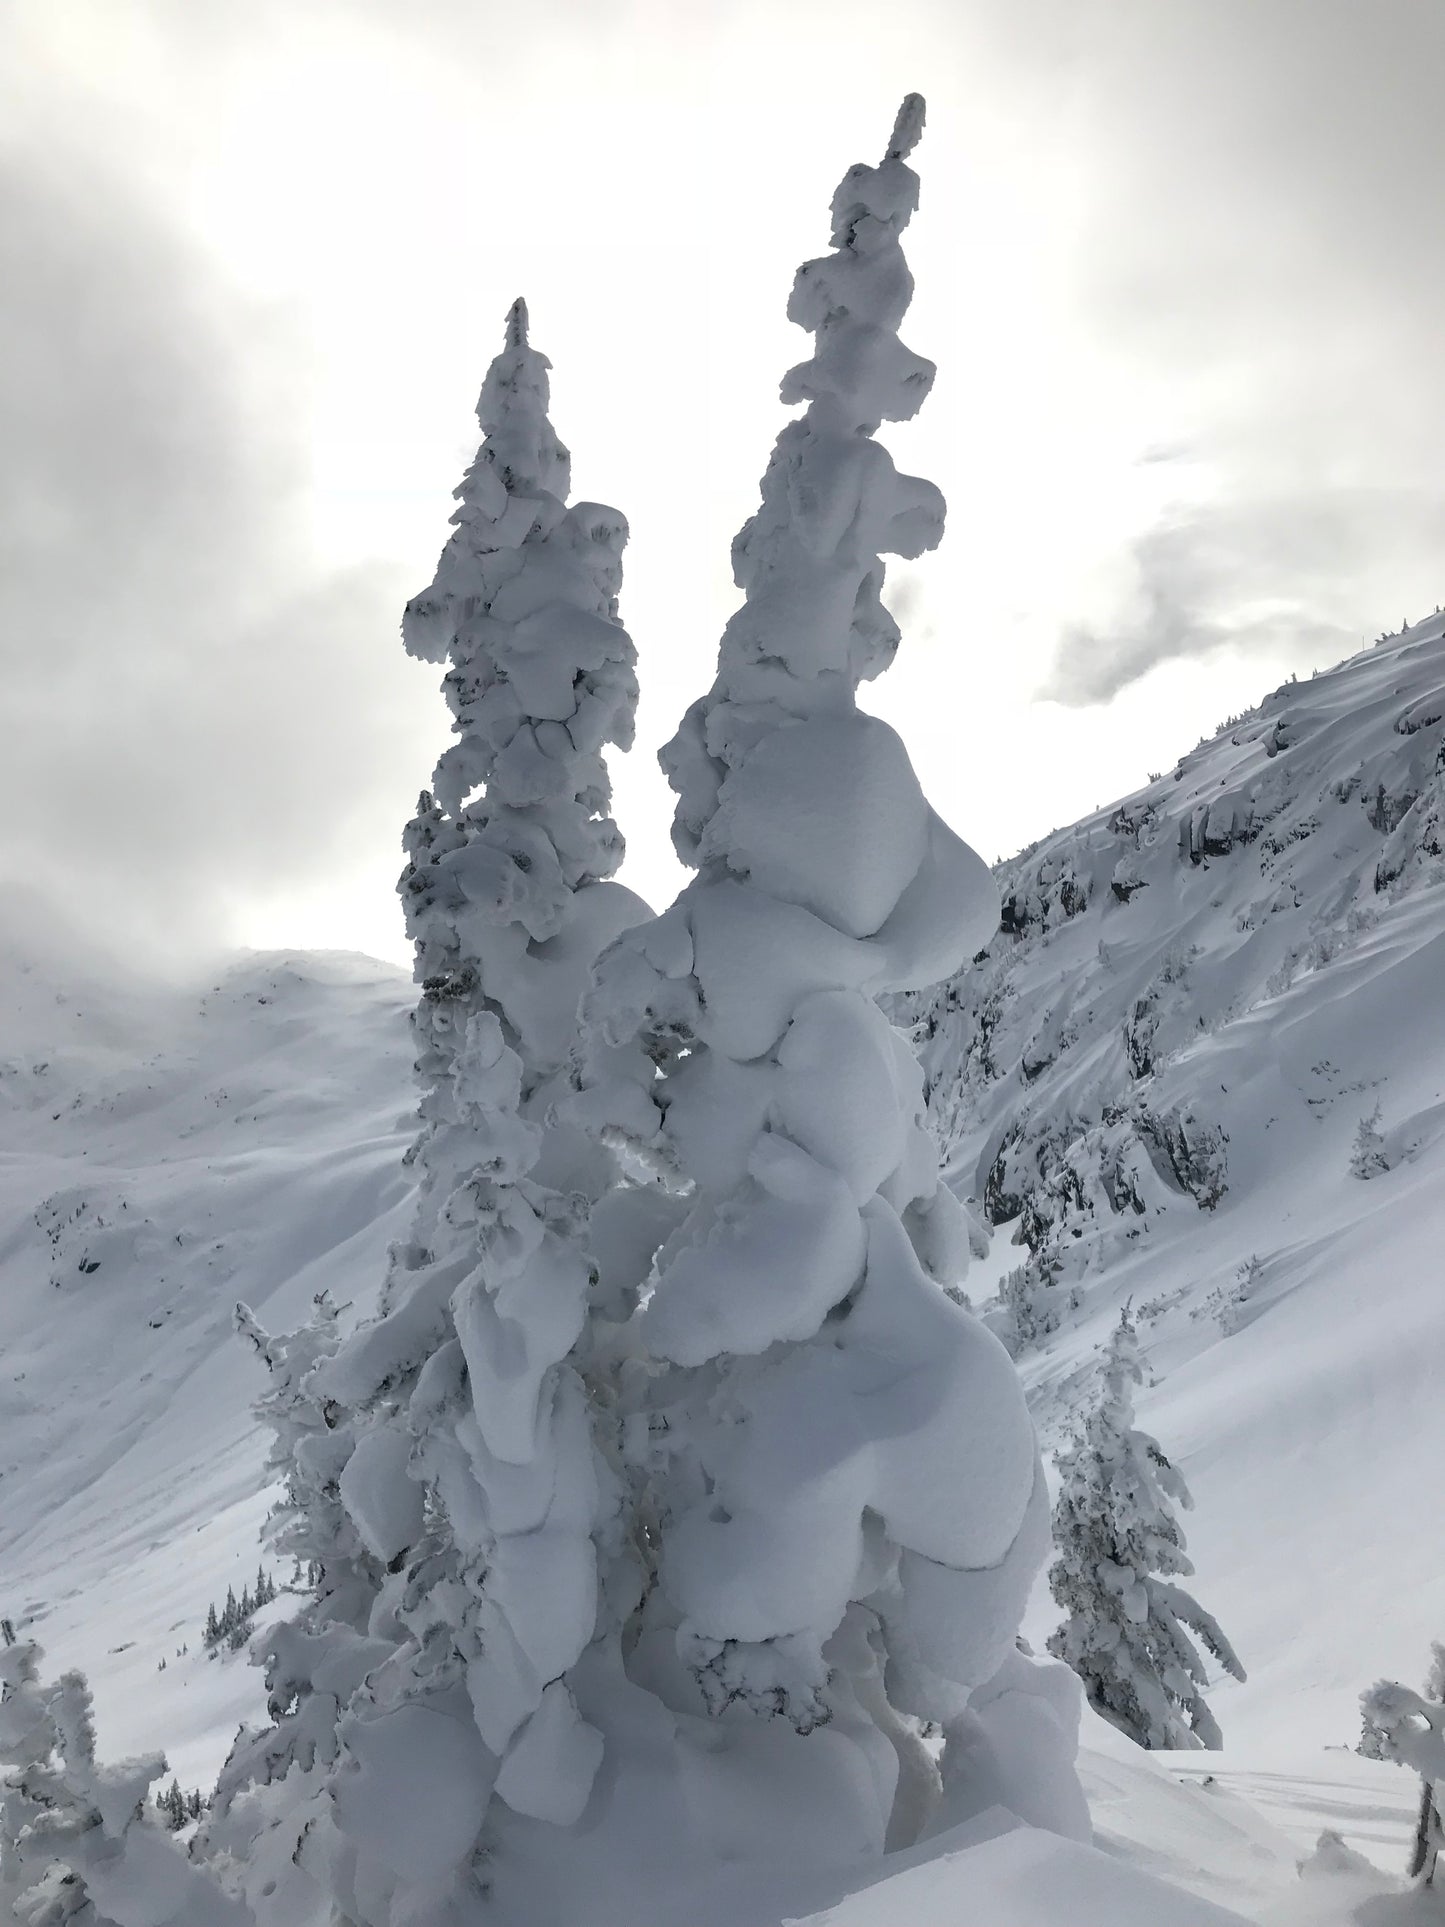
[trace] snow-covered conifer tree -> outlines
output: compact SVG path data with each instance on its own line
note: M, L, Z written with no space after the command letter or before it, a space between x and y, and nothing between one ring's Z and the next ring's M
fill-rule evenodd
M252 1915L176 1849L161 1823L148 1815L147 1789L167 1768L159 1753L105 1768L97 1763L90 1691L82 1674L68 1673L48 1686L39 1679L39 1649L31 1642L20 1642L0 1652L0 1792L0 1919L26 1920L52 1927L75 1921L77 1927L249 1927Z
M1396 1162L1386 1135L1380 1128L1381 1107L1378 1102L1370 1114L1361 1118L1351 1150L1350 1169L1352 1175L1363 1180L1368 1180L1391 1170Z
M1062 1484L1054 1515L1055 1561L1048 1574L1052 1595L1069 1616L1047 1643L1082 1679L1088 1700L1100 1714L1145 1748L1220 1747L1221 1732L1203 1696L1208 1672L1191 1632L1234 1679L1244 1680L1245 1671L1217 1623L1174 1579L1193 1573L1173 1505L1193 1506L1185 1480L1152 1437L1134 1426L1133 1393L1143 1376L1136 1336L1127 1308L1104 1353L1096 1396L1074 1445L1058 1461Z
M382 1567L362 1539L342 1500L340 1481L356 1442L346 1414L315 1381L315 1368L334 1354L340 1342L340 1308L324 1291L316 1297L308 1324L289 1334L269 1335L244 1303L235 1307L236 1326L267 1368L268 1382L254 1409L273 1435L267 1470L283 1484L283 1496L273 1508L265 1529L265 1541L279 1552L316 1565L324 1619L363 1627L382 1579ZM265 1577L258 1572L258 1604Z
M599 950L649 911L611 878L622 854L603 751L632 741L635 652L616 612L626 523L614 509L567 503L570 462L548 419L548 361L528 343L526 310L517 302L477 405L484 440L458 491L454 527L431 586L408 605L402 634L411 653L448 664L444 685L455 732L405 837L408 861L400 883L422 993L415 1020L423 1129L411 1156L420 1184L411 1237L395 1250L378 1315L301 1379L303 1392L345 1436L345 1460L326 1484L366 1557L360 1612L317 1610L268 1636L272 1732L243 1736L218 1792L209 1838L234 1853L247 1822L245 1788L299 1760L310 1786L289 1782L284 1840L262 1847L257 1862L286 1862L305 1835L304 1869L358 1923L449 1922L478 1901L477 1867L505 1816L567 1825L587 1801L604 1742L580 1714L566 1677L598 1629L598 1539L611 1565L623 1556L619 1492L593 1435L588 1319L596 1272L586 1245L590 1209L617 1181L614 1155L556 1113L576 1040L578 1001ZM329 1697L328 1733L286 1731L300 1706ZM288 1531L276 1543L320 1564L327 1593L332 1554Z
M296 1766L306 1775L329 1770L338 1756L337 1721L347 1694L393 1649L390 1643L366 1637L369 1618L386 1576L384 1566L364 1540L344 1503L342 1482L356 1443L348 1415L317 1383L317 1368L334 1354L340 1341L339 1309L325 1291L316 1297L308 1323L290 1334L270 1335L243 1303L235 1307L236 1330L253 1346L269 1375L254 1411L273 1433L268 1469L284 1488L264 1527L267 1544L307 1564L311 1592L297 1616L270 1629L256 1658L264 1665L270 1727L241 1728L221 1772L201 1842L203 1849L243 1856L257 1816L235 1819L231 1808L252 1791L283 1779ZM234 1649L245 1643L246 1627L231 1591L221 1617L207 1616L207 1644L226 1638Z
M1364 1756L1401 1763L1419 1773L1422 1782L1419 1812L1408 1872L1424 1886L1435 1886L1439 1854L1445 1843L1445 1824L1441 1815L1441 1799L1445 1784L1445 1645L1435 1642L1432 1648L1432 1663L1423 1695L1397 1682L1380 1680L1360 1697L1364 1731L1358 1749Z
M895 730L857 707L858 686L889 666L900 633L883 600L884 554L915 557L939 541L945 505L932 483L900 474L874 431L916 414L935 372L898 338L913 286L899 240L917 205L918 178L906 162L922 128L923 102L909 97L881 163L852 167L833 197L832 251L798 271L788 313L815 341L781 392L804 411L781 432L732 562L745 600L724 631L715 684L689 711L662 760L678 797L673 841L697 875L666 914L625 936L602 959L584 1013L591 1040L578 1108L609 1141L625 1140L679 1201L675 1229L638 1257L625 1342L629 1459L648 1564L645 1597L628 1634L629 1671L676 1728L681 1825L725 1859L839 1860L916 1838L939 1790L916 1720L963 1720L974 1692L1015 1659L1014 1634L1047 1541L1047 1500L1018 1379L1001 1345L947 1293L968 1258L963 1213L941 1181L913 1053L879 1008L877 994L935 982L980 948L998 924L998 897L986 867L929 808Z

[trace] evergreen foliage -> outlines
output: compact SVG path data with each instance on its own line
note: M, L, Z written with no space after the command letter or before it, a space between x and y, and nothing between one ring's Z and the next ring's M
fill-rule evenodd
M224 1643L231 1650L239 1650L251 1635L255 1613L277 1597L277 1588L274 1580L267 1574L263 1566L258 1568L254 1591L248 1586L243 1588L242 1597L237 1601L233 1588L229 1588L225 1603L219 1613L213 1601L209 1606L202 1636L204 1647L212 1651Z
M200 1818L204 1808L204 1801L198 1788L187 1793L182 1789L177 1778L173 1777L169 1786L156 1795L155 1804L167 1827L176 1833L188 1824Z
M1103 1356L1096 1397L1073 1447L1058 1459L1061 1487L1054 1514L1055 1561L1048 1576L1053 1598L1069 1615L1048 1641L1048 1650L1074 1668L1094 1709L1148 1749L1221 1746L1221 1732L1203 1696L1209 1674L1192 1634L1234 1679L1244 1680L1244 1669L1215 1620L1175 1580L1193 1571L1174 1509L1193 1505L1184 1479L1153 1438L1134 1426L1133 1390L1143 1377L1134 1325L1126 1307Z

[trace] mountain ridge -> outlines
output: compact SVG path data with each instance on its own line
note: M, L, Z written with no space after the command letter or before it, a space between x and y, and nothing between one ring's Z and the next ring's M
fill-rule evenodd
M1283 1729L1299 1758L1354 1743L1361 1674L1415 1677L1445 1616L1445 1579L1411 1522L1411 1493L1445 1444L1431 1364L1445 1349L1438 1255L1445 1217L1445 620L1439 613L1306 682L1286 684L1180 759L1171 772L997 867L1005 914L999 934L957 978L898 1006L925 1063L931 1110L955 1187L981 1218L989 1252L967 1281L974 1305L1016 1354L1046 1448L1066 1441L1100 1346L1124 1304L1132 1304L1153 1381L1141 1403L1141 1420L1185 1469L1199 1506L1188 1527L1204 1598L1242 1652L1250 1683L1221 1682L1216 1705L1230 1745L1267 1750ZM1040 1636L1058 1614L1040 1596L1029 1629Z

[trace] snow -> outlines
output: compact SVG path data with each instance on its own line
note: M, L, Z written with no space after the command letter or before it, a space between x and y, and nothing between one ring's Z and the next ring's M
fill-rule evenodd
M1094 1301L1022 1358L1047 1443L1057 1444L1121 1299L1165 1308L1140 1320L1151 1374L1139 1410L1195 1491L1189 1537L1202 1591L1238 1646L1251 1677L1210 1689L1226 1742L1221 1755L1144 1755L1090 1719L1080 1762L1098 1842L1117 1869L1137 1868L1271 1927L1321 1927L1398 1894L1419 1783L1406 1769L1356 1756L1359 1692L1381 1674L1418 1685L1445 1615L1435 1544L1404 1500L1443 1445L1438 1393L1442 1060L1437 1013L1445 927L1441 889L1422 879L1332 959L1196 1041L1190 1003L1164 1013L1168 1101L1216 1100L1228 1131L1229 1189L1212 1212L1138 1167L1150 1201L1141 1236L1107 1248L1083 1279ZM323 1284L357 1316L406 1220L411 987L397 973L355 958L251 958L202 986L164 987L15 944L4 957L0 1282L5 1472L0 1488L0 1608L43 1634L52 1661L91 1673L105 1757L163 1747L183 1785L209 1786L239 1718L260 1718L260 1678L242 1653L203 1658L198 1635L208 1602L255 1575L266 1445L249 1411L264 1381L230 1324L237 1295L278 1328L300 1323ZM1276 970L1341 874L1327 844L1266 952L1224 969L1241 936L1228 856L1174 875L1145 850L1151 883L1107 917L1136 919L1131 937L1072 918L1022 948L1009 1034L1027 1044L1064 973L1080 1012L1107 994L1122 1017L1172 948L1197 943L1192 989L1205 1013ZM1416 682L1445 670L1439 625L1289 695L1304 725L1312 697L1350 729L1296 806L1302 816L1351 763L1375 762ZM158 1264L132 1241L83 1274L81 1240L35 1210L59 1193L140 1211L177 1258ZM1366 1184L1347 1175L1352 1138L1377 1099L1414 1154ZM967 1282L976 1305L1020 1255L1005 1221ZM1210 1304L1255 1253L1263 1268L1228 1337ZM1366 1858L1295 1872L1328 1827ZM727 1927L782 1918L725 1889L714 1917ZM1354 830L1354 869L1370 877L1383 837ZM899 1916L886 1884L854 1895L890 1927ZM802 1919L843 1900L795 1890L785 1910ZM1027 1625L1039 1641L1058 1617L1040 1588ZM952 1864L952 1894L989 1891L963 1859ZM669 1223L666 1199L644 1191L632 1204ZM1369 685L1403 686L1399 701L1371 703ZM966 1176L975 1161L958 1135L953 1163ZM518 1530L538 1502L517 1486ZM1137 924L1152 894L1168 907ZM1210 754L1235 755L1228 731Z
M923 984L993 928L998 898L984 866L930 811L897 733L857 708L857 685L884 670L900 637L881 600L885 554L917 555L940 539L944 504L932 484L899 473L872 433L882 420L908 420L926 397L933 369L896 340L912 287L899 239L916 204L918 180L903 163L921 124L921 103L910 101L883 162L850 170L833 201L832 254L801 269L789 314L815 336L813 357L784 378L784 399L808 405L779 435L732 561L744 600L723 631L714 686L689 710L662 759L677 796L673 840L696 874L671 909L603 952L584 1006L580 1117L658 1176L678 1204L614 1342L635 1369L619 1387L623 1463L646 1548L625 1668L673 1714L711 1853L759 1867L783 1851L821 1866L918 1837L941 1790L916 1722L954 1719L1007 1659L1047 1537L1047 1497L1018 1381L1003 1349L953 1292L969 1250L962 1215L941 1198L937 1147L926 1127L920 1069L873 1001L879 988ZM1041 1772L1077 1816L1064 1726L1040 1723L1034 1739L1060 1754L1059 1773ZM786 1850L775 1839L774 1806L791 1813ZM1007 1724L1015 1699L999 1694L994 1719Z
M571 1826L582 1817L604 1752L603 1734L580 1718L572 1693L559 1678L547 1685L521 1733L511 1745L497 1777L497 1791L514 1812L558 1826Z
M423 1512L422 1491L407 1477L408 1450L405 1442L391 1435L376 1433L361 1438L339 1475L340 1498L372 1555L385 1565L416 1540L421 1529Z
M1072 1927L1214 1927L1238 1927L1242 1916L1211 1903L1182 1896L1175 1887L1112 1862L1106 1855L1048 1832L1018 1826L1009 1815L995 1811L1000 1830L990 1837L897 1875L823 1913L809 1916L809 1927L882 1927L885 1922L909 1921L910 1927L954 1927L961 1896L990 1927L1041 1927L1041 1923L1066 1922Z
M338 1540L350 1533L354 1590L332 1592L337 1617L317 1633L285 1624L286 1594L255 1623L285 1736L241 1742L230 1769L299 1765L284 1798L265 1785L248 1882L270 1919L321 1927L333 1887L355 1917L409 1927L471 1927L483 1903L520 1927L1344 1927L1428 1919L1428 1898L1401 1890L1417 1780L1387 1760L1356 1755L1361 1687L1419 1678L1445 1621L1445 1571L1421 1498L1445 1445L1439 1271L1445 1171L1445 621L1438 616L1304 685L1288 685L1180 760L1175 772L1012 862L997 879L926 806L895 733L854 707L900 638L882 601L883 554L916 556L939 539L944 505L931 484L899 474L870 432L920 406L932 368L896 339L912 289L897 237L915 204L920 102L906 103L883 163L853 168L833 202L833 252L799 271L789 313L815 334L814 353L784 379L808 413L785 429L733 556L745 601L727 629L716 684L681 726L667 759L679 796L676 839L699 873L678 906L644 923L645 905L605 879L620 853L605 810L607 740L626 740L631 653L614 615L624 523L614 510L565 507L567 456L546 421L546 361L529 349L519 304L478 409L492 452L478 455L436 581L406 612L414 653L452 664L458 739L408 832L410 900L430 981L418 1027L427 1093L425 1155L403 1167L411 1129L409 986L366 959L249 957L208 989L134 981L70 940L9 940L0 956L0 1613L95 1681L102 1759L59 1747L95 1815L67 1845L102 1907L128 1927L245 1919L137 1808L160 1750L184 1784L209 1787L239 1719L262 1718L262 1685L244 1655L202 1649L210 1602L252 1575L275 1463L252 1410L268 1397L284 1425L289 1344L265 1332L302 1325L319 1292L343 1304L342 1349L312 1386L325 1410L297 1461ZM1147 1365L1139 1416L1188 1478L1200 1584L1237 1641L1249 1677L1210 1681L1225 1747L1218 1755L1143 1753L1086 1713L1072 1676L1015 1644L1020 1621L1040 1644L1058 1617L1035 1577L1047 1550L1049 1488L1034 1445L1060 1446L1072 1430L1097 1354L1126 1303ZM1433 1773L1439 1720L1406 1686L1374 1689L1380 1749ZM595 1450L583 1373L595 1369L617 1394L606 1452ZM217 1802L214 1847L247 1845L245 1800ZM24 1751L38 1729L21 1697L6 1699L5 1745ZM599 1194L594 1275L568 1216ZM428 1585L382 1572L428 1536ZM586 1064L571 1062L573 1008L586 989ZM922 1069L872 1001L911 1025ZM231 1329L238 1295L257 1313L243 1345ZM431 1669L440 1626L464 1662ZM648 1499L635 1545L622 1493ZM74 1681L54 1704L82 1732Z
M604 1464L581 1383L594 1270L584 1246L587 1213L617 1180L615 1159L566 1116L577 1007L596 953L647 910L608 879L622 856L603 748L632 740L634 649L617 615L626 521L591 502L565 507L569 460L548 419L548 361L530 345L522 303L514 304L477 408L483 436L431 586L408 607L403 636L414 653L449 664L443 683L455 734L407 828L400 886L421 994L412 1018L422 1131L406 1157L418 1180L409 1238L392 1246L377 1313L323 1356L298 1390L320 1410L339 1473L313 1479L303 1438L287 1501L297 1520L278 1543L315 1542L316 1586L299 1619L317 1651L289 1669L284 1638L263 1651L275 1736L241 1741L227 1765L221 1814L248 1896L264 1919L275 1918L264 1863L289 1838L292 1862L340 1912L378 1927L456 1918L512 1821L573 1825L585 1807L603 1743L563 1682L598 1631L600 1536L614 1538L615 1474ZM361 1628L383 1650L345 1701L322 1688L330 1654L352 1654Z
M666 1249L667 1282L642 1315L640 1331L657 1357L697 1366L724 1353L759 1355L777 1342L809 1338L832 1307L854 1288L862 1272L867 1241L857 1207L843 1180L786 1137L763 1129L754 1136L743 1176L723 1203L691 1217L684 1236Z
M279 1328L302 1324L319 1289L343 1303L375 1293L389 1240L400 1235L410 1183L400 1161L410 1135L408 985L392 967L350 957L252 957L197 985L133 983L102 959L89 968L11 940L1 963L7 992L0 1001L0 1200L4 1214L0 1334L0 1611L40 1634L56 1666L83 1668L93 1681L103 1753L114 1758L161 1745L183 1785L209 1785L239 1718L257 1713L260 1682L239 1654L206 1660L199 1640L208 1604L254 1577L263 1515L265 1442L250 1409L265 1375L233 1330L232 1306L239 1295ZM82 1273L83 1244L64 1226L57 1239L44 1204L62 1188L107 1222L136 1216L154 1225L163 1258L126 1246Z
M1402 1868L1414 1802L1409 1777L1354 1757L1360 1690L1381 1673L1417 1684L1445 1613L1445 1577L1408 1498L1445 1443L1434 1365L1444 1336L1438 1290L1445 1043L1437 1017L1445 953L1445 893L1439 854L1440 723L1402 735L1397 718L1445 713L1445 623L1437 616L1305 684L1291 684L1179 761L1178 772L1050 839L1000 871L1006 928L973 978L910 1004L956 1189L995 1219L992 1253L968 1280L973 1300L1015 1345L1047 1447L1064 1444L1097 1353L1125 1301L1133 1301L1148 1369L1139 1418L1186 1474L1196 1500L1189 1539L1202 1590L1251 1675L1210 1689L1226 1750L1208 1769L1277 1816L1301 1853L1330 1825L1382 1867ZM1179 1174L1148 1130L1149 1116L1187 1115L1220 1137L1225 1189L1209 1208L1199 1168ZM1057 1285L1029 1284L1042 1329L1022 1344L988 1293L1031 1256L1025 1237L1059 1269ZM1406 1156L1365 1184L1349 1175L1353 1139L1374 1106ZM1246 833L1204 850L1197 813L1223 791ZM1026 1630L1039 1642L1059 1617L1040 1588ZM1141 884L1122 900L1109 883L1124 861Z
M399 1877L418 1883L438 1879L461 1863L474 1844L495 1766L471 1723L417 1704L406 1704L342 1727L347 1763L335 1781L334 1797L341 1828Z
M716 856L770 897L799 904L846 934L861 938L874 935L895 906L905 884L916 874L924 857L927 808L903 743L888 725L868 715L854 714L817 716L774 731L726 776L697 852L701 864Z
M1219 1730L1203 1693L1210 1677L1200 1646L1233 1678L1243 1683L1247 1674L1217 1623L1174 1578L1194 1572L1174 1507L1191 1508L1193 1501L1183 1477L1156 1440L1134 1426L1133 1393L1143 1375L1134 1325L1126 1310L1109 1342L1077 1436L1058 1461L1061 1489L1054 1515L1055 1560L1049 1571L1050 1593L1067 1615L1049 1641L1049 1650L1064 1658L1084 1683L1089 1702L1133 1739L1148 1748L1220 1747Z
M1053 1442L1121 1297L1172 1302L1143 1328L1154 1384L1142 1391L1139 1416L1186 1472L1197 1501L1189 1536L1205 1594L1238 1645L1251 1679L1211 1690L1226 1736L1222 1755L1143 1755L1091 1720L1080 1762L1098 1839L1117 1868L1139 1867L1254 1921L1314 1927L1390 1897L1405 1859L1419 1781L1401 1768L1356 1757L1358 1692L1380 1674L1418 1684L1445 1613L1433 1540L1383 1494L1412 1491L1419 1464L1439 1455L1439 1147L1430 1131L1445 1068L1428 1014L1437 1009L1445 906L1430 886L1403 896L1354 950L1303 976L1235 1041L1213 1032L1178 1067L1180 1096L1248 1099L1229 1117L1231 1189L1212 1213L1165 1189L1147 1231L1088 1277L1099 1307L1023 1358ZM202 1658L197 1637L209 1601L254 1575L266 1445L249 1413L262 1381L229 1316L239 1294L277 1327L302 1322L317 1288L361 1301L405 1221L410 988L398 973L355 959L252 958L207 986L167 989L15 949L4 963L3 1195L4 1447L0 1607L42 1631L53 1660L91 1672L104 1754L115 1757L163 1746L183 1784L208 1786L239 1718L260 1716L260 1677L241 1654ZM32 1215L55 1192L103 1189L162 1227L181 1263L161 1271L131 1244L89 1275ZM1379 1095L1418 1153L1369 1184L1347 1176L1355 1127ZM1206 1305L1253 1251L1265 1258L1261 1289L1227 1338ZM1338 1828L1374 1869L1295 1871L1324 1827ZM968 1282L976 1303L1019 1254L1004 1224ZM1233 906L1203 904L1190 941L1233 934ZM1039 963L1094 979L1097 939L1077 965L1056 937ZM106 1388L76 1426L77 1384L104 1359ZM885 1883L853 1896L890 1927L899 1916ZM978 1875L956 1861L950 1892L987 1893ZM840 1902L796 1894L787 1911L802 1918ZM1029 1627L1040 1638L1057 1617L1040 1592ZM1152 966L1111 936L1114 969ZM1378 734L1365 710L1354 753L1370 757ZM719 1902L726 1927L750 1917L735 1896ZM1181 940L1168 925L1151 934L1149 957Z

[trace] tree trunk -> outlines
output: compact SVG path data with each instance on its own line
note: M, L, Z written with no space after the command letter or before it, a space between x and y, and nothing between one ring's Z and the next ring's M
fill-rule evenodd
M1433 1887L1439 1851L1442 1841L1442 1823L1436 1800L1435 1783L1425 1778L1422 1782L1421 1801L1408 1872L1411 1878L1419 1878L1423 1887Z

